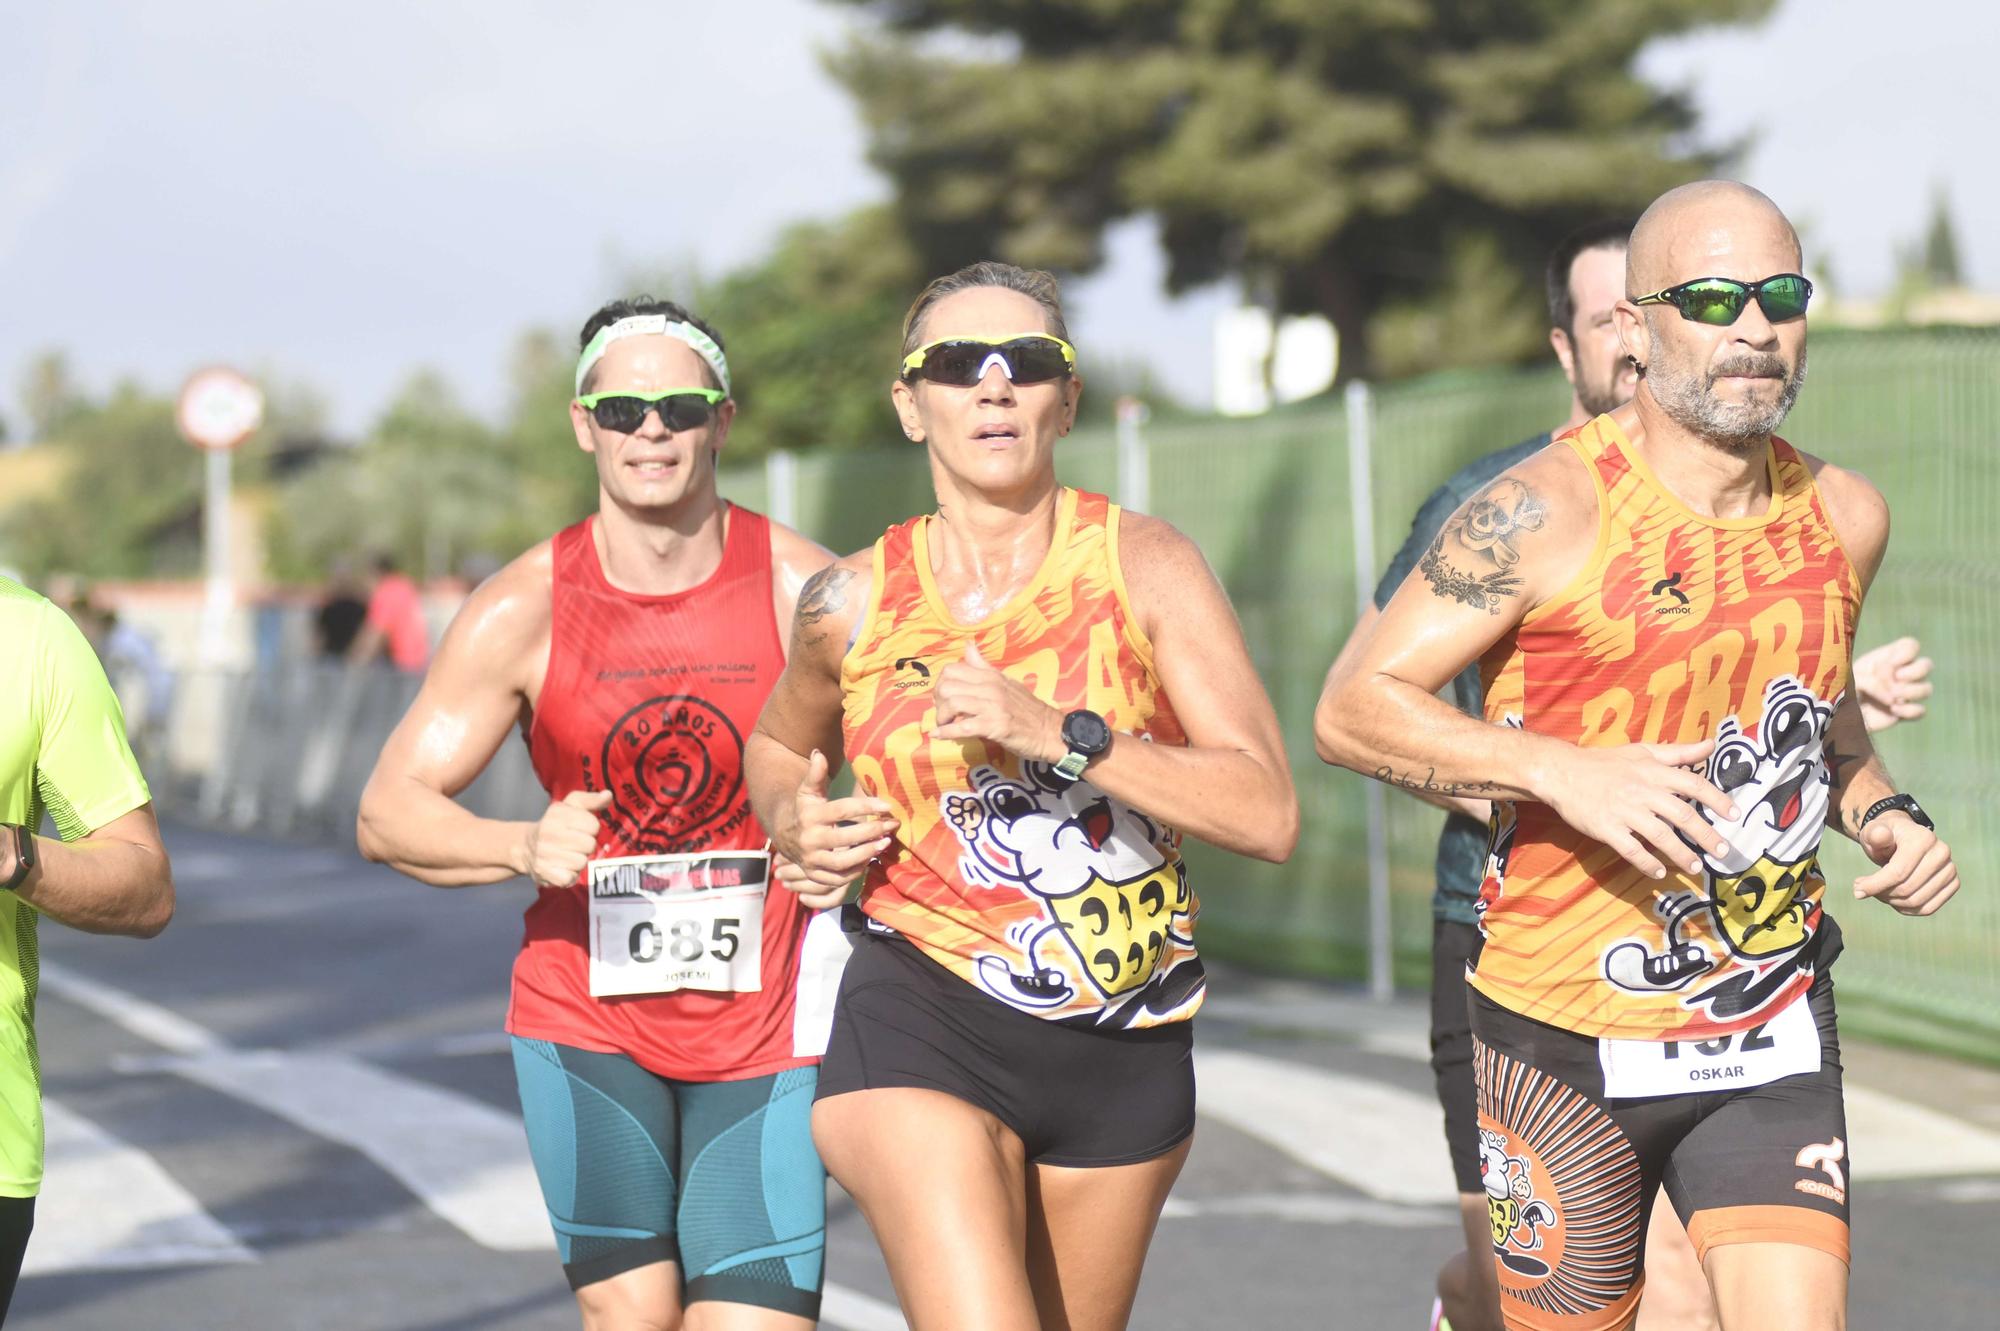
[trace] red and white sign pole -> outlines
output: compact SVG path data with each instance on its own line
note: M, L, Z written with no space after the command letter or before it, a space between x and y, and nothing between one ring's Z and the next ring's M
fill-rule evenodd
M176 419L183 438L206 453L204 504L204 545L205 589L200 650L202 665L216 668L228 663L229 625L237 601L230 561L230 504L232 489L232 454L263 422L264 394L247 377L227 368L208 368L191 375L178 397Z

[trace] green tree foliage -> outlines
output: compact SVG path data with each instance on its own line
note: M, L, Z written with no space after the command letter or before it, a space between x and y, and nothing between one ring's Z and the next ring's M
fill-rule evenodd
M355 562L381 552L394 555L403 567L420 576L443 576L468 566L502 562L575 517L570 494L554 494L519 465L526 452L513 430L498 429L466 411L441 377L427 371L414 374L359 445L330 453L284 486L266 524L273 572L285 580L315 579L340 560ZM571 456L587 476L590 468L566 438Z
M95 577L137 577L195 572L199 565L201 456L179 437L171 401L126 382L99 403L67 393L44 440L63 456L64 476L53 498L9 509L5 521L9 554L33 574L61 571ZM49 404L45 401L28 408L40 421ZM37 360L38 369L49 364L52 356Z
M1762 17L1771 0L884 0L836 0L875 13L887 34L859 38L832 63L861 106L875 162L896 184L896 212L929 273L993 255L1074 274L1098 266L1107 222L1142 212L1159 216L1173 291L1233 276L1284 313L1320 311L1341 331L1344 372L1387 373L1539 353L1541 327L1532 317L1547 249L1566 229L1603 215L1636 211L1662 190L1712 169L1717 157L1685 146L1695 118L1686 95L1652 89L1633 72L1634 55L1651 39L1702 24ZM926 39L948 32L986 39L968 56ZM1497 324L1469 329L1461 321L1499 313Z
M925 279L916 254L888 209L874 206L832 221L803 223L784 231L767 257L695 288L691 302L725 337L739 410L727 450L732 459L760 457L774 448L869 447L898 438L888 395L898 359L902 318Z

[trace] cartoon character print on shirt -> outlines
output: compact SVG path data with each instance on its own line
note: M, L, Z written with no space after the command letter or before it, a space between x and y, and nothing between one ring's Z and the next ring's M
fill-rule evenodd
M1481 1128L1479 1158L1481 1183L1486 1196L1494 1255L1510 1270L1522 1276L1539 1277L1550 1274L1550 1262L1530 1254L1544 1247L1544 1232L1558 1224L1557 1211L1545 1200L1537 1198L1529 1160L1509 1153L1506 1137L1498 1131Z
M1171 942L1187 949L1192 943L1192 898L1173 835L1158 822L1107 796L1085 780L1065 783L1048 764L1027 760L1017 781L986 765L970 772L972 790L946 793L940 809L964 850L959 867L968 885L1014 888L1039 901L1041 913L1009 927L1027 971L1016 971L1004 954L981 954L975 963L979 983L1002 1001L1026 1008L1057 1009L1077 996L1076 984L1087 983L1107 1005L1102 1023L1122 1026L1120 997L1136 997L1154 978ZM1189 970L1193 992L1199 988L1200 969L1191 956L1173 971ZM1159 1009L1163 994L1149 994L1144 1001Z
M1818 891L1823 884L1817 853L1830 798L1830 780L1822 749L1834 706L1815 697L1797 677L1774 679L1765 689L1763 719L1753 733L1733 717L1723 720L1704 775L1736 804L1739 818L1732 822L1699 805L1698 812L1728 843L1720 855L1702 851L1704 891L1664 895L1655 907L1665 924L1658 948L1641 939L1621 939L1604 953L1604 971L1609 981L1633 993L1678 990L1732 960L1741 963L1719 982L1688 994L1682 1004L1727 1020L1760 1010L1811 962L1804 954L1819 925Z

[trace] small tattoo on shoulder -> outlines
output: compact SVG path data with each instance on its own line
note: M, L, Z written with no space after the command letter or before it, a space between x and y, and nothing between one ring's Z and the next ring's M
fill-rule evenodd
M1523 581L1512 571L1520 560L1520 535L1542 529L1548 514L1547 504L1524 483L1512 477L1504 477L1488 485L1451 518L1419 562L1419 568L1438 597L1497 614L1503 598L1520 595Z

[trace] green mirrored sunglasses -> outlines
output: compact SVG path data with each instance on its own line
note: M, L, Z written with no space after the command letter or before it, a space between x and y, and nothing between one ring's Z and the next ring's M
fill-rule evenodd
M1632 299L1635 305L1672 304L1685 320L1716 326L1728 326L1735 322L1753 295L1767 319L1775 324L1804 316L1813 288L1804 275L1789 273L1771 276L1754 283L1715 277L1697 279Z

